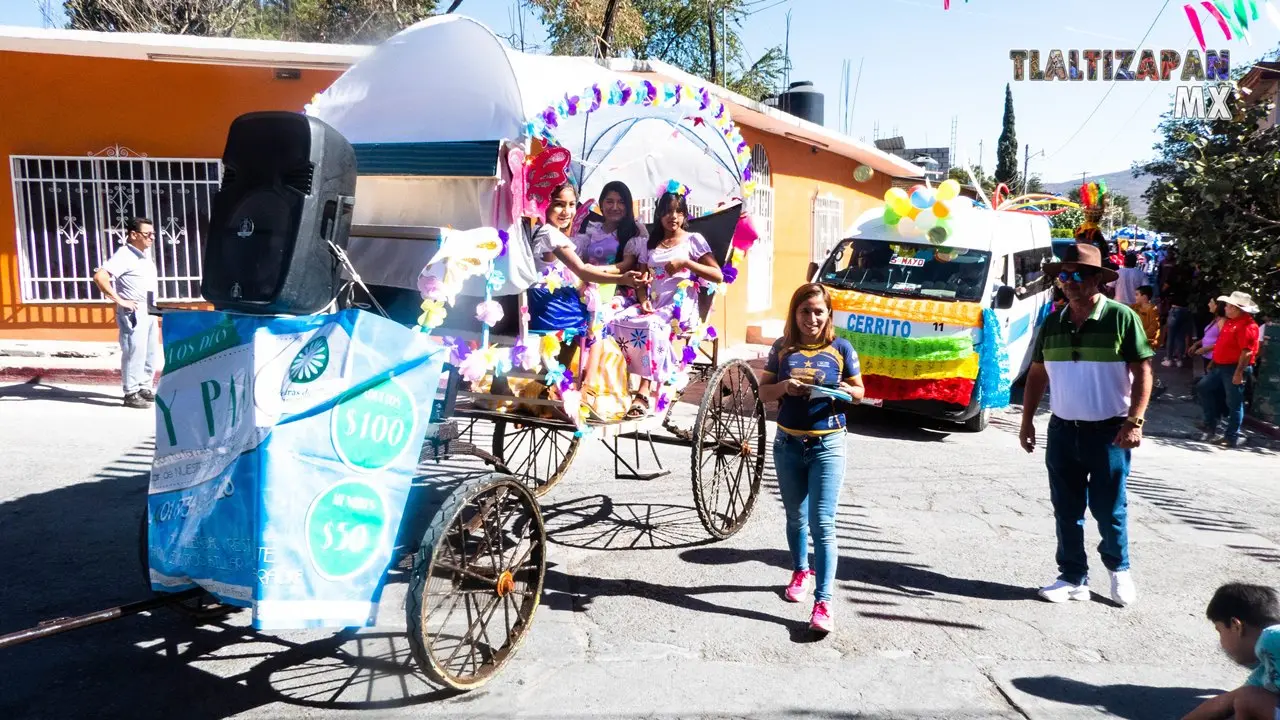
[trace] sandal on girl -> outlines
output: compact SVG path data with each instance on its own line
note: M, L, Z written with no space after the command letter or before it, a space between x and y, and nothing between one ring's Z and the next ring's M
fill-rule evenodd
M625 416L628 419L638 419L646 416L649 412L649 403L648 398L638 393L634 395L632 403Z

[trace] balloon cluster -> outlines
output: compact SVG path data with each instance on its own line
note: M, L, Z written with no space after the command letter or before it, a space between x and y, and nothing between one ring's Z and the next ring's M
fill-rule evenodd
M915 186L908 192L900 188L892 188L885 193L884 221L887 226L896 227L899 234L907 238L925 235L933 244L942 245L949 239L953 231L951 217L956 209L954 202L960 195L960 185L955 179L948 179L939 185L936 190L920 185Z

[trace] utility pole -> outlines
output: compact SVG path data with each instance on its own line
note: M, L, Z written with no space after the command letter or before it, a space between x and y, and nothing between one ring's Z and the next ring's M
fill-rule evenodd
M712 84L720 84L717 78L718 73L717 52L717 25L712 0L708 0L708 13L709 47L710 51L709 64L711 75Z
M1029 182L1029 162L1032 156L1030 152L1029 144L1025 144L1025 148L1024 171L1023 175L1024 181L1022 194L1027 194ZM1042 150L1036 153L1037 157L1042 156L1046 153Z
M983 153L983 145L984 141L980 139L979 144L979 161L978 166L979 168L983 167L984 160Z

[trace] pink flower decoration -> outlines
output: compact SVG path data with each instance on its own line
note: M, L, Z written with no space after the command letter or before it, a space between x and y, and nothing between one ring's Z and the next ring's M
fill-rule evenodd
M447 294L442 281L433 275L425 273L419 275L417 286L423 298L432 300L441 301L447 300Z
M490 300L478 304L476 310L476 318L491 328L498 323L503 318L504 314L500 304L496 301Z
M475 383L484 378L488 371L488 365L485 353L477 351L473 351L464 358L458 367L458 371L463 379L471 383Z

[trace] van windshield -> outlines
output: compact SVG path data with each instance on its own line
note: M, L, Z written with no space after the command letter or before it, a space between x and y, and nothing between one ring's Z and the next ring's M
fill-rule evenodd
M893 296L980 301L985 293L990 252L938 247L932 245L862 238L843 240L828 257L818 277L821 283L833 287Z

